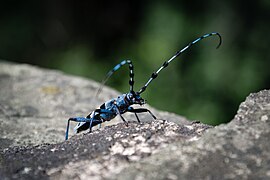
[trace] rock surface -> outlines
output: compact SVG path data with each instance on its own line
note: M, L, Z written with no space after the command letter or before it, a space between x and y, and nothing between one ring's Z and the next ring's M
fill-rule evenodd
M46 70L27 65L10 64L1 62L0 67L0 150L0 179L134 179L270 179L270 146L268 141L270 133L270 91L265 90L251 95L240 106L236 116L229 124L213 127L206 125L188 121L184 118L171 113L158 111L148 106L159 119L154 121L147 113L140 114L141 123L136 122L134 115L127 113L123 115L129 120L129 127L125 126L118 117L111 121L109 126L105 125L100 129L95 130L91 133L84 133L73 136L67 141L63 141L64 137L67 119L72 116L84 116L107 100L116 97L119 93L106 87L99 98L95 98L95 93L100 84L96 82L72 76L68 76L56 71Z
M57 143L63 141L68 118L76 116L85 116L105 102L110 99L118 96L120 93L110 88L104 87L101 95L97 99L95 96L100 84L93 81L78 77L70 76L57 71L40 69L29 65L21 64L0 63L0 129L0 149L7 147L18 145L37 145L43 143ZM159 112L150 108L161 120L164 116L168 119L177 123L186 124L189 122L184 118L171 113ZM152 117L146 114L138 115L146 121L151 121ZM108 124L113 124L121 122L121 118L116 118ZM131 120L136 120L134 116L128 114L124 116ZM72 128L70 128L70 134L72 137ZM107 125L108 123L104 123L103 127Z

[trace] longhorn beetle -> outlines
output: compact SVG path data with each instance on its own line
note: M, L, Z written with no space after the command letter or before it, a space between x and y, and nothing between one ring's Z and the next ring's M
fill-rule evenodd
M222 39L220 34L216 32L211 32L213 33L206 34L198 38L191 42L186 46L182 49L176 52L176 54L172 56L169 60L165 61L161 67L157 71L153 72L149 79L146 83L139 91L135 92L133 88L134 82L134 67L131 60L124 60L120 63L115 66L112 70L108 72L99 89L98 94L101 92L102 87L108 79L112 74L123 66L128 64L129 68L129 73L130 81L129 79L130 90L129 92L121 95L104 103L97 109L93 111L85 117L73 117L68 119L66 132L65 139L68 140L68 134L70 121L79 122L75 128L74 127L75 132L79 133L81 131L89 129L90 133L93 127L106 121L110 121L118 115L119 115L126 125L128 124L122 115L126 112L134 113L136 117L138 122L140 122L139 118L137 114L138 113L148 112L155 120L156 118L151 111L145 108L141 108L135 109L131 106L135 104L144 105L146 101L141 97L141 93L143 93L149 85L158 75L161 71L165 68L177 57L193 45L205 38L215 35L219 36L219 43L217 47L218 49L222 42Z

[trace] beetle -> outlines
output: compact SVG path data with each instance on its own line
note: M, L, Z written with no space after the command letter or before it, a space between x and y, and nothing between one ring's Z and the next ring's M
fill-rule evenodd
M104 103L98 108L93 111L85 117L73 117L68 119L66 132L65 139L68 140L68 133L69 129L70 121L78 122L77 126L74 129L76 133L89 129L90 133L92 131L92 127L99 125L105 121L109 121L119 115L123 121L126 125L128 124L122 115L127 112L134 113L138 122L141 123L137 114L147 112L156 120L156 117L151 111L145 108L139 108L135 109L131 106L136 104L143 105L147 102L140 96L146 90L149 85L158 75L161 71L165 68L177 57L192 46L200 41L205 38L215 35L219 37L219 45L215 48L219 48L222 42L222 39L220 34L216 32L212 32L204 35L198 38L191 42L183 48L175 53L169 60L165 61L159 69L152 73L151 77L149 79L139 91L134 91L134 68L133 64L131 60L124 60L117 64L113 69L108 72L105 78L102 83L102 86L98 90L98 95L101 91L102 87L112 74L123 66L127 64L129 68L129 83L130 89L128 93L123 94Z

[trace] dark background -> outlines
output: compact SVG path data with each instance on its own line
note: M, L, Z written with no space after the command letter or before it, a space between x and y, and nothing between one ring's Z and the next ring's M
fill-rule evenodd
M218 43L218 37L211 37L198 43L170 64L149 87L146 92L142 94L149 104L157 108L174 112L186 116L190 119L197 119L210 124L217 124L230 121L236 112L240 103L249 93L270 88L270 76L269 69L270 61L269 34L270 0L248 1L195 1L181 0L175 1L143 0L131 1L66 1L62 0L48 1L11 1L0 2L0 59L17 62L33 64L43 67L63 70L68 73L87 77L100 81L112 67L124 59L131 59L135 67L135 90L139 89L148 79L153 71L191 41L204 34L215 31L220 33L223 38L223 44L218 50L214 49ZM121 92L127 92L129 88L128 81L128 67L120 69L107 83Z

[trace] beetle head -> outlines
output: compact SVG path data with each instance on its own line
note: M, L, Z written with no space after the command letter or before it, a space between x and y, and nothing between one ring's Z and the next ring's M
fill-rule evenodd
M145 100L141 97L139 93L131 92L130 91L127 95L127 98L131 104L137 104L141 105L145 104Z

